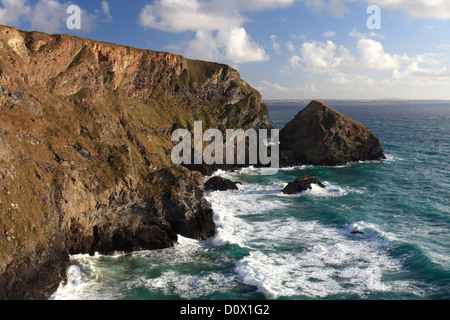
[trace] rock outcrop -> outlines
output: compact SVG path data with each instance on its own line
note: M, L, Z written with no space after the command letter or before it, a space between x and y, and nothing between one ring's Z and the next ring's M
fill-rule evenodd
M238 186L238 183L232 181L218 176L217 176L210 178L204 185L204 189L208 191L208 190L217 191L238 190L239 190Z
M385 157L378 138L363 125L338 112L324 104L318 101L312 101L308 106L297 114L294 119L283 128L280 133L280 143L281 161L286 165L296 165L300 164L333 166L346 164L355 161L375 160L384 159Z
M203 128L271 128L267 107L261 101L261 95L241 79L237 71L225 65L187 59L179 55L143 50L64 35L50 35L38 32L25 32L0 25L0 299L46 299L64 277L70 254L164 248L175 244L178 234L195 239L205 239L214 234L213 211L204 197L201 174L173 165L170 158L172 148L171 133L178 128L192 129L194 121L203 121Z
M324 186L318 179L317 175L313 174L309 175L298 178L295 180L291 182L289 182L287 186L282 190L283 194L289 194L287 195L297 194L305 191L311 189L313 184L317 185L322 188L325 188L325 184Z

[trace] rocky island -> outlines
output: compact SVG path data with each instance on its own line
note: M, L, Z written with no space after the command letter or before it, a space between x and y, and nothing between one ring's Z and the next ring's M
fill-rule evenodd
M333 166L344 165L350 162L359 161L386 159L378 138L362 124L342 114L319 101L314 100L304 109L299 112L291 122L290 122L281 130L280 135L281 162L285 165L300 165L298 164Z

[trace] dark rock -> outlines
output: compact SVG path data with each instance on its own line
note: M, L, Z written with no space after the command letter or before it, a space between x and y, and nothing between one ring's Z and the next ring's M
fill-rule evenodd
M316 184L320 186L321 188L325 188L325 185L324 185L318 180L317 175L313 174L298 178L295 181L288 183L288 185L281 191L285 194L297 194L312 188L311 186L312 184Z
M64 241L64 237L60 235L56 235L53 239L50 240L46 248L38 252L33 256L28 257L20 264L13 263L8 266L7 270L0 278L0 300L33 300L48 299L57 289L62 281L66 279L66 270L70 265L69 255Z
M98 207L94 213L93 226L83 224L76 219L70 222L70 226L68 242L71 254L82 253L92 254L96 252L107 254L113 251L122 251L126 252L167 248L176 243L178 234L193 239L204 240L212 236L215 230L215 224L213 220L213 211L210 205L203 196L201 174L182 167L172 167L159 170L151 174L148 182L159 191L144 198L136 189L118 186L118 191L109 195L107 205ZM73 186L62 194L68 201L71 197L80 195L80 190L76 190ZM132 185L131 180L127 185ZM78 210L74 207L70 210Z
M232 190L239 190L237 184L240 184L227 179L220 177L216 176L209 179L205 184L205 190L221 191Z
M342 165L355 161L375 160L386 159L379 142L378 138L363 125L334 110L326 105L318 101L312 101L307 107L298 113L294 119L285 126L280 133L280 146L281 160L282 164L287 165L307 164L312 165L327 165L331 166Z

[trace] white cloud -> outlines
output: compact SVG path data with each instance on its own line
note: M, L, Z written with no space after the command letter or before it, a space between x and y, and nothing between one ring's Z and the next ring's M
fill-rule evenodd
M299 50L300 55L293 55L289 60L290 67L294 69L302 69L309 72L316 73L333 71L352 70L356 69L363 70L390 70L399 69L402 63L411 62L413 59L405 55L400 55L387 53L381 43L372 39L358 39L356 49L357 55L352 54L350 50L340 44L340 46L329 40L323 42L313 41L304 43ZM423 55L418 62L425 62Z
M386 53L383 46L380 42L370 39L360 39L357 44L357 49L359 53L360 57L359 64L363 67L367 69L397 69L400 65L400 61L401 57L397 55Z
M308 37L304 34L291 34L290 37L295 40L304 40Z
M24 22L29 23L31 29L51 33L59 32L65 28L68 16L67 13L67 9L73 2L59 2L59 0L40 0L33 6L30 5L27 0L1 0L2 8L0 8L0 23L12 26L19 27L23 21ZM92 30L95 25L97 18L97 13L89 13L85 10L81 9L82 18L81 31L86 33Z
M332 31L328 31L323 33L322 32L322 36L323 36L327 38L335 37L337 34L336 32Z
M33 9L30 18L30 25L33 30L38 30L50 33L56 33L65 28L68 16L67 13L67 8L73 3L69 2L65 2L61 3L57 0L40 0ZM81 20L81 31L86 33L91 31L94 28L97 18L96 14L91 14L82 9L81 12L82 17Z
M426 78L450 78L450 71L448 67L442 65L439 69L425 68L420 66L418 61L413 61L402 71L394 70L393 75L395 79L399 79L415 77Z
M288 72L286 76L294 74L291 70L302 70L306 72L306 77L311 81L325 84L324 91L319 91L336 98L345 95L377 98L381 94L386 97L402 97L409 98L430 96L434 93L445 92L445 87L450 85L450 67L447 55L435 53L429 53L414 55L399 54L388 52L381 42L371 39L358 39L352 51L331 41L322 42L312 41L304 43L301 47L298 54L291 56L286 67L280 71Z
M219 49L219 45L216 38L211 31L198 31L196 34L195 39L188 42L187 47L185 50L185 54L189 57L194 57L201 60L208 60L208 61L216 59L220 54ZM182 50L179 46L177 47L173 47L173 49Z
M343 68L347 68L355 64L355 59L351 53L343 46L338 46L330 40L323 42L316 42L318 41L307 42L302 45L300 49L301 56L293 56L290 61L292 67L296 68L302 65L304 70L312 72L324 72L336 70Z
M349 13L349 9L347 7L347 3L356 2L358 0L304 0L300 0L304 5L312 11L315 12L325 11L326 12L337 18L342 18Z
M293 41L287 41L286 43L286 47L289 52L291 53L295 51L296 49L293 43L291 42Z
M270 9L274 9L280 7L287 7L293 4L296 0L244 0L246 1L238 0L228 0L228 1L237 3L240 8L241 9L245 11L257 11Z
M244 28L235 27L229 30L215 32L213 31L200 31L196 32L195 39L189 41L183 45L172 45L171 49L182 50L187 57L204 60L215 61L219 60L224 61L229 61L235 64L239 64L251 62L259 62L268 60L269 56L265 52L263 48L253 41Z
M153 28L165 31L174 32L197 31L211 31L228 29L243 23L245 19L228 4L221 4L217 1L205 1L201 2L198 0L159 0L151 4L146 5L142 10L139 17L139 23L146 28Z
M241 12L255 11L291 5L295 0L257 0L244 1L232 0L228 1L214 0L158 0L150 4L146 5L142 10L139 17L139 23L145 28L151 28L169 32L179 33L189 31L195 31L195 38L180 45L176 45L186 56L210 60L222 60L236 64L264 61L270 59L263 47L254 41L243 26L247 20ZM281 49L275 43L274 45L275 50Z
M375 4L384 9L391 10L400 10L412 17L437 19L440 20L450 20L450 1L446 0L379 0L374 2L373 0L366 0L365 2L369 5ZM341 18L349 13L348 4L358 2L358 0L298 0L313 12L326 12L337 18Z
M105 17L105 22L111 22L113 19L111 13L111 9L109 3L107 1L103 0L101 3L102 10Z
M289 58L289 66L293 69L301 69L302 67L302 59L301 57L297 55L294 55Z
M385 38L385 34L379 34L374 31L373 31L369 33L363 33L359 32L355 29L353 29L349 32L348 36L353 37L358 39L375 38L380 38L384 39Z
M290 98L295 99L299 97L308 98L313 98L312 94L313 95L319 91L315 83L306 83L305 85L299 86L286 87L274 82L264 80L259 83L256 88L262 95L264 99L280 99L278 98L288 99Z
M1 0L2 8L0 8L0 24L13 26L18 24L20 19L24 16L28 15L31 11L31 7L27 5L27 0Z
M395 10L399 9L405 12L409 15L413 17L427 18L431 18L441 20L446 20L450 19L450 1L446 0L378 0L377 3L380 7L388 9Z
M224 55L225 60L231 61L237 64L245 63L250 62L257 62L269 60L269 56L265 52L263 47L252 41L252 40L244 28L240 27L236 27L225 31L220 31L217 38L219 43L224 46L225 56Z
M373 85L375 82L375 80L364 74L347 73L341 72L337 72L333 74L332 74L330 79L332 83L344 85L357 84L364 84Z
M437 45L438 50L439 49L448 49L450 48L450 44L445 43L441 43L443 44Z
M277 42L277 36L275 35L271 35L270 37L272 41L272 46L275 51L277 54L281 54L281 43L279 42Z

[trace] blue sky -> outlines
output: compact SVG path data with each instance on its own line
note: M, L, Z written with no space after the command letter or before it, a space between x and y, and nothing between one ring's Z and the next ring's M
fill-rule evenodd
M52 33L64 33L146 49L176 53L191 58L226 63L238 69L244 79L263 94L264 99L376 99L391 98L414 99L450 99L450 0L200 0L136 0L130 1L108 0L75 1L55 0L0 0L0 23L25 30L37 30ZM68 30L66 23L68 16L67 7L72 4L78 5L82 9L81 30ZM380 10L380 29L369 29L366 22L372 15L366 11L370 5L376 5Z

